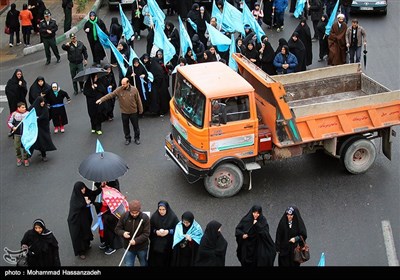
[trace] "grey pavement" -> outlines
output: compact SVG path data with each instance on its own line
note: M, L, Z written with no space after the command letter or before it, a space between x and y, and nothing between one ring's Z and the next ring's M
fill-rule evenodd
M90 1L87 5L91 5L91 7L85 15L76 14L75 9L76 7L73 8L73 16L72 27L68 32L64 33L64 13L61 4L62 0L44 0L46 8L50 10L52 14L52 18L56 20L59 28L56 36L57 44L59 44L65 40L71 32L77 33L82 28L88 17L88 13L92 10L97 11L103 0ZM9 47L9 35L3 34L0 39L0 62L3 62L44 50L43 45L40 41L40 36L32 31L31 38L31 47L25 47L24 45ZM9 11L9 6L0 14L0 30L4 30L7 12ZM22 10L22 5L28 1L25 0L11 0L10 3L15 3L17 7L17 10ZM20 31L20 37L22 42L22 34Z

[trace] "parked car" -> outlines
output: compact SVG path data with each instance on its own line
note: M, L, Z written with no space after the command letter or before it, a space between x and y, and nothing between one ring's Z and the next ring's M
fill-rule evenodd
M118 5L121 4L123 8L128 7L132 7L134 0L108 0L108 6L110 10L114 9L118 9Z
M388 14L387 13L387 0L353 0L350 10L351 13L365 12L369 12L380 13L384 15Z

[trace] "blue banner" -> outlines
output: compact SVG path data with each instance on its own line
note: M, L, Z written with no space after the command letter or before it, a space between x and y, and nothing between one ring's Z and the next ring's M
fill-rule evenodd
M101 29L96 22L96 29L99 40L103 47L108 48L110 48L109 43L112 43L109 40L109 38Z
M157 24L155 25L154 44L154 45L163 50L163 54L164 64L166 65L173 57L176 53L176 51L174 47L170 41L168 39L161 25Z
M302 15L305 6L306 0L297 0L295 8L294 15L295 18L299 18L300 15Z
M242 19L243 27L245 24L249 24L252 30L256 33L257 39L260 43L261 41L261 37L266 34L265 33L252 14L250 10L247 6L248 5L243 5L243 21Z
M218 8L215 3L215 0L213 0L212 8L212 12L211 17L215 17L217 20L217 25L218 27L221 26L222 18L222 14Z
M244 36L245 32L244 29L243 18L242 13L229 3L225 1L221 20L222 26L223 31L234 32L236 31L239 32ZM243 5L246 6L248 5Z
M98 139L97 138L96 147L96 153L100 153L104 152L104 150L102 146L102 145Z
M21 142L24 148L27 152L30 156L31 154L29 150L34 143L36 142L38 134L37 116L35 108L33 108L26 116L22 121L22 131Z
M157 24L160 25L163 30L165 25L164 23L165 19L165 15L155 0L148 0L147 3L149 10L151 20L156 26Z
M208 23L206 21L207 30L209 34L211 43L218 48L219 51L223 52L228 50L231 43L231 40L226 36L219 31L214 27Z
M191 40L187 31L185 28L181 19L179 15L178 17L179 25L180 37L181 55L183 58L186 54L189 48L193 50L193 46ZM195 60L196 59L196 55L192 52L194 56Z
M127 71L127 68L125 67L124 60L127 64L128 63L130 62L126 60L125 59L123 56L115 46L109 40L109 46L110 46L113 53L116 58L117 61L119 66L121 69L123 75L125 76Z
M236 53L236 44L235 39L233 34L231 34L231 42L229 56L229 67L233 69L233 70L237 72L238 70L238 65L234 58L232 56L233 53Z
M328 22L326 26L325 34L328 36L330 35L330 33L332 26L335 21L337 12L339 5L339 0L337 0L337 2L332 12Z
M121 4L119 4L119 8L121 20L121 24L123 28L123 35L124 35L126 40L130 40L134 33L132 26L130 22L127 18L125 14L122 9Z

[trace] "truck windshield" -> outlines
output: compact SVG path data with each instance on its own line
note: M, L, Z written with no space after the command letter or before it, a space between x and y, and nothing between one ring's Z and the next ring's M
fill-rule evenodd
M205 96L201 93L195 88L185 79L181 76L178 75L178 78L176 86L175 97L174 95L175 104L179 111L193 124L198 127L203 128L204 116Z

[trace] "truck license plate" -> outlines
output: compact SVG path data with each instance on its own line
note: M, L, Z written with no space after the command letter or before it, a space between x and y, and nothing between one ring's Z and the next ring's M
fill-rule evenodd
M360 10L366 11L370 11L373 10L373 7L360 7Z

